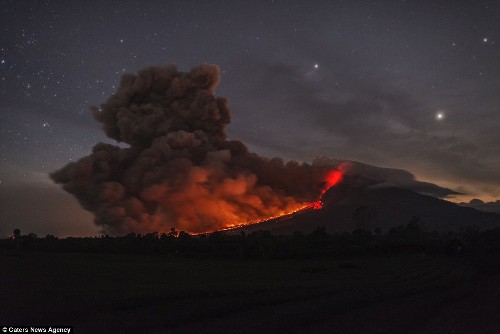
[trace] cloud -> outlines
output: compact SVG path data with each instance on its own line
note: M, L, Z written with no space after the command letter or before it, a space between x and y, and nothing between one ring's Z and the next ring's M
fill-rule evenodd
M442 122L435 121L435 110L430 99L425 99L380 75L376 75L361 64L359 59L349 59L338 55L328 62L321 52L317 58L325 59L318 71L291 64L272 63L259 59L245 59L245 66L251 74L239 90L246 93L235 96L234 107L239 110L254 110L254 113L245 113L236 121L234 133L238 133L247 143L265 152L284 152L289 156L308 161L319 154L366 162L372 164L398 167L410 170L423 178L435 181L439 180L470 193L487 193L491 196L500 196L500 171L497 167L500 163L497 146L491 142L497 135L483 136L470 134L470 130L456 123L464 114L451 110L448 118ZM241 125L262 119L262 128L257 131L248 131ZM479 122L487 127L486 119Z

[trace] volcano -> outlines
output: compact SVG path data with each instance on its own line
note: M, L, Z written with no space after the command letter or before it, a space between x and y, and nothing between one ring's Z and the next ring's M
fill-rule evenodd
M364 228L381 227L404 224L415 215L436 230L473 224L489 226L498 222L498 216L481 214L423 195L446 197L457 192L418 180L408 171L376 167L350 161L317 157L312 163L292 161L286 162L279 158L267 158L252 152L240 141L227 139L226 129L231 119L228 100L215 94L220 78L220 71L217 65L201 64L186 72L179 71L175 65L147 67L135 74L124 74L117 91L98 107L91 108L93 115L109 138L124 144L119 146L101 142L95 144L90 154L51 173L51 179L76 197L83 208L94 214L94 221L104 234L119 235L165 231L174 228L192 233L205 233L239 226L245 229L264 228L292 230L309 230L318 225L327 226L330 231L355 229L352 217Z
M377 180L358 175L344 175L343 179L323 193L321 199L321 207L312 206L291 214L273 218L237 228L230 231L232 233L249 232L261 230L267 230L277 234L290 234L297 231L308 234L319 227L324 227L328 233L332 233L345 231L349 232L358 229L374 230L378 228L385 232L394 227L407 224L416 218L424 230L444 232L451 231L460 231L470 226L476 229L486 229L500 227L500 215L494 213L481 211L471 208L462 207L454 203L407 188L382 184Z

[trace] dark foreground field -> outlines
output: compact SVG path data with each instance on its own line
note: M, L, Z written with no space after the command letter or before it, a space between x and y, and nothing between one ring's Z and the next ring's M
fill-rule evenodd
M371 257L366 256L333 260L193 260L151 255L52 253L4 250L0 254L0 325L73 325L76 333L367 333L500 333L500 275L477 258L463 257L431 256L420 254L401 254Z

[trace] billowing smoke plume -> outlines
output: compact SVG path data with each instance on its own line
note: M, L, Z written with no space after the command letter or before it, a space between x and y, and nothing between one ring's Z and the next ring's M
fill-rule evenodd
M135 75L125 75L117 92L98 108L93 110L94 116L102 125L107 137L129 144L128 148L101 143L94 146L92 154L55 172L51 176L55 182L62 184L65 190L76 196L84 208L95 214L95 221L106 233L119 234L138 232L165 231L172 227L191 232L211 231L284 213L298 208L315 199L321 191L321 181L326 172L325 168L291 162L285 164L279 159L266 159L249 152L242 142L226 140L225 127L231 122L226 98L215 97L215 89L219 81L218 66L202 65L192 69L189 73L180 72L173 66L147 68Z

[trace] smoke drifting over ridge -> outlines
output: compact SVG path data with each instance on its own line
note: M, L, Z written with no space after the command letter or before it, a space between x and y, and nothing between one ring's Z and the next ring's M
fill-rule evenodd
M93 109L94 118L101 123L107 136L130 145L128 149L100 142L94 146L92 154L66 166L50 175L54 181L63 185L64 190L74 194L84 208L94 213L95 223L107 233L118 234L133 232L141 233L167 230L172 227L191 232L205 232L281 214L297 209L314 200L321 191L321 180L330 167L301 164L293 161L286 164L279 158L267 159L250 152L242 142L226 139L225 128L231 120L226 98L215 96L215 89L219 81L219 68L213 65L201 65L184 74L172 66L146 68L135 75L123 75L118 91L97 109Z

